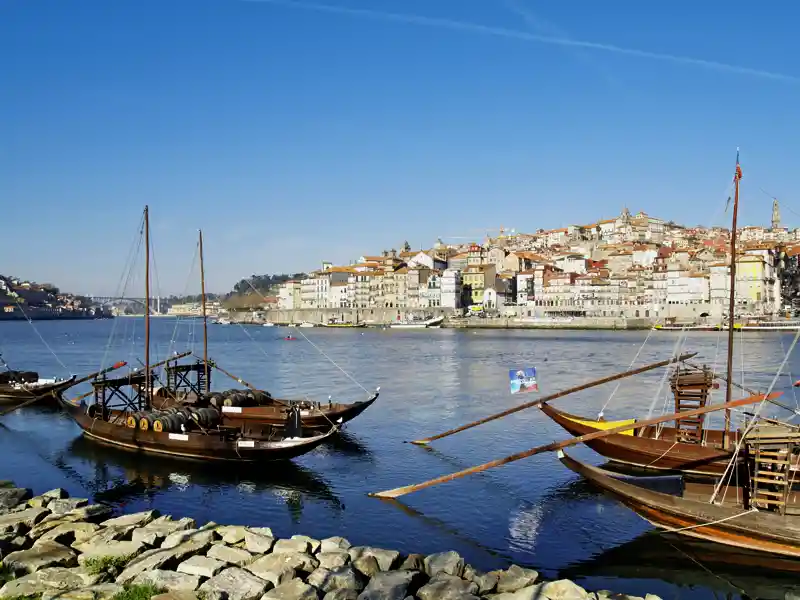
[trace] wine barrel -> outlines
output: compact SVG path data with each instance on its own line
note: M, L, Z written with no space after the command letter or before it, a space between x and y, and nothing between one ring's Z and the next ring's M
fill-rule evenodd
M153 423L155 419L152 414L146 414L139 419L139 428L143 431L147 431L152 428Z
M128 428L135 429L137 428L137 419L134 415L129 415L126 420L126 424Z

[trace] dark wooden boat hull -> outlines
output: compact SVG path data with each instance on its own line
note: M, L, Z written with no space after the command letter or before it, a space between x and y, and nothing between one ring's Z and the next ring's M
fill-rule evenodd
M101 419L94 419L88 415L85 404L76 405L60 398L61 405L83 431L84 435L96 441L116 446L130 451L170 456L176 458L223 462L248 463L291 459L313 450L335 433L336 429L332 429L327 433L297 440L266 441L262 440L226 440L220 435L191 433L183 434L160 432L127 427L123 424L111 423Z
M631 466L660 471L688 473L705 476L719 476L723 474L727 465L731 458L732 453L717 446L675 442L675 428L662 427L660 437L655 440L655 427L634 429L634 435L614 434L585 442L594 451L612 461ZM586 419L556 409L547 403L543 403L540 408L544 413L573 436L580 436L599 430L584 423L577 422L573 419ZM705 435L721 442L722 431L707 431ZM729 437L734 444L738 434L732 432Z
M800 520L769 512L747 511L740 505L719 505L684 498L642 488L634 484L614 478L609 472L582 463L559 451L559 459L566 467L575 472L606 493L614 497L656 527L682 535L754 551L800 558Z
M76 376L73 376L68 379L43 386L33 390L17 389L7 385L0 385L0 406L13 406L39 398L41 403L49 403L57 407L57 400L64 391L75 385Z
M300 411L302 427L307 430L318 431L326 431L334 425L340 427L360 415L376 401L379 394L375 393L369 399L349 404L335 404L332 409L326 409L324 406L318 409ZM287 412L285 408L279 405L267 405L269 406L245 407L233 407L223 406L221 410L225 424L238 425L253 423L268 425L274 428L285 428Z

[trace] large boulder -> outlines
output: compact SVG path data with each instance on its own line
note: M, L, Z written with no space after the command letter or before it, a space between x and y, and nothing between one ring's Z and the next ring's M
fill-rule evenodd
M69 548L55 542L42 542L27 550L13 552L4 558L3 565L17 573L31 573L47 567L70 567L78 565L76 553Z
M157 569L168 569L176 566L190 557L205 552L211 544L214 531L203 531L180 544L166 548L159 548L146 551L129 563L117 579L117 583L123 584L131 581L142 572Z
M264 580L245 570L237 567L231 567L221 572L201 585L199 591L204 593L211 592L221 592L227 595L228 600L256 600L273 587L272 583Z
M354 562L363 557L373 557L377 562L381 571L388 571L392 569L395 563L400 557L400 553L396 551L366 546L349 547L348 552Z
M426 572L429 576L433 577L441 573L445 573L456 577L460 577L464 574L465 561L457 552L451 551L429 555L424 561L424 567Z
M193 591L197 589L200 584L200 577L196 575L192 575L168 570L153 570L140 573L133 581L133 585L150 585L158 589L186 591Z
M343 566L332 570L320 567L313 571L307 578L307 582L326 593L337 589L351 589L357 591L363 590L366 584L365 578L360 574L348 566Z
M300 579L294 578L267 592L262 598L262 600L318 600L320 596L318 591L315 587L304 582Z
M413 596L425 581L425 576L420 572L405 570L407 571L400 571L382 572L377 574L371 579L366 587L359 596L357 600L403 600L408 596Z

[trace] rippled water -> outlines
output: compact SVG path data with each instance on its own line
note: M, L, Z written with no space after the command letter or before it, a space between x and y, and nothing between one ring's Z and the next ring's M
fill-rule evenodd
M56 486L136 511L153 507L167 513L220 522L271 526L278 536L302 533L318 537L344 535L357 544L369 544L425 554L454 548L476 567L489 570L513 562L538 568L546 577L569 576L590 589L608 589L633 594L657 593L666 598L708 598L712 592L747 590L752 597L781 598L794 581L716 564L726 554L718 548L707 551L651 532L652 527L624 507L594 491L548 453L406 496L401 505L368 497L366 493L421 481L561 438L567 435L535 408L435 442L429 450L403 442L427 436L535 398L508 393L508 368L536 366L542 395L638 365L667 358L675 348L678 334L666 332L468 331L442 329L409 331L250 328L210 325L209 355L233 374L281 396L350 401L367 395L343 370L369 391L381 385L380 400L349 425L341 439L287 465L267 465L240 471L144 457L104 447L82 438L76 425L63 414L42 408L22 409L3 418L0 433L1 476L41 492ZM138 366L143 342L143 321L122 317L113 321L0 323L0 351L13 368L39 371L42 376L86 373L121 359ZM606 418L644 417L652 406L660 414L668 384L654 402L665 371L661 369L557 400L558 407L595 417L604 405ZM736 348L737 380L745 367L747 385L765 389L793 339L793 334L747 334ZM197 322L153 319L153 360L187 348L201 353L201 328ZM698 360L722 367L725 355L724 334L695 332L685 341L685 350L699 352ZM786 403L795 406L794 377L784 376L777 382ZM599 465L603 459L583 446L568 452ZM215 372L214 387L224 390L236 384ZM289 330L300 339L294 343L279 339ZM800 373L800 363L793 357L788 370Z

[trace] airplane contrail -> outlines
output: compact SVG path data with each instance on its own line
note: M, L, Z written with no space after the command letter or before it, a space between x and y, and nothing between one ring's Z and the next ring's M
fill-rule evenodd
M736 74L794 83L800 82L800 77L791 75L691 57L628 48L604 43L542 35L501 27L483 25L461 21L408 14L345 7L301 0L241 0L239 1L278 5L298 9L398 22L463 31L473 33L552 45L590 49L654 60L688 65Z

